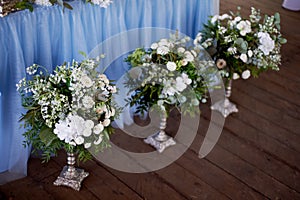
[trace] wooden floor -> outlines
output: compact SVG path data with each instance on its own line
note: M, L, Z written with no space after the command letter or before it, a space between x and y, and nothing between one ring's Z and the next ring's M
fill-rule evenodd
M202 106L202 112L199 130L195 141L186 153L174 163L163 169L154 172L139 174L124 173L114 170L94 161L84 163L80 166L90 173L90 177L84 180L80 193L65 187L53 186L53 182L65 163L65 157L64 152L47 164L41 164L40 160L32 158L29 160L28 177L0 186L0 190L9 199L21 200L26 199L34 200L63 199L99 199L103 200L120 199L207 199L254 199L293 200L300 199L300 69L300 12L287 11L281 7L282 0L221 0L220 13L235 9L239 4L247 13L251 5L259 9L264 13L272 14L280 11L282 22L282 31L288 42L282 49L283 60L280 72L267 72L256 79L252 78L246 81L239 80L234 82L232 100L238 104L239 113L229 116L226 120L223 131L218 143L210 154L202 160L198 158L198 153L202 140L209 124L210 112L208 105ZM132 151L142 151L152 149L136 138L128 138L118 130L113 139L119 145L129 146Z

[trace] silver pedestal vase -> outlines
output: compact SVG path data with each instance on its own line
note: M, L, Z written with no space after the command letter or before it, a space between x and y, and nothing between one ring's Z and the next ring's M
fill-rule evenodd
M232 91L232 80L229 80L225 89L225 99L222 100L217 102L211 106L211 109L214 110L219 111L225 118L232 113L237 112L238 112L237 106L228 99L230 98Z
M166 134L165 130L167 123L167 116L165 112L163 112L162 116L161 114L160 130L156 133L147 137L144 141L145 143L149 144L155 148L160 153L161 153L168 147L176 144L175 140L171 137Z
M76 160L74 153L71 153L67 152L67 165L63 167L63 169L58 177L54 183L54 185L59 186L67 186L77 191L79 191L81 186L81 183L85 177L86 178L89 174L89 173L84 171L83 169L75 168L75 158Z

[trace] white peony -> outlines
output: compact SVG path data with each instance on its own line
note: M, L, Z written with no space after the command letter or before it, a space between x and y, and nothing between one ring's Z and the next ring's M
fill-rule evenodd
M181 77L177 77L176 80L176 89L181 92L185 89L186 89L187 86L184 82L183 78Z
M251 22L247 20L243 20L245 21L240 21L237 25L237 29L239 30L241 35L244 36L248 33L252 32L251 31Z
M166 67L167 65L167 69L170 71L175 71L177 66L176 67L176 63L168 61Z
M244 79L248 79L251 75L251 72L249 70L245 70L242 74L242 78Z
M270 55L269 54L275 47L275 41L273 40L272 39L268 33L263 32L259 32L258 35L259 40L260 44L258 48L266 55Z

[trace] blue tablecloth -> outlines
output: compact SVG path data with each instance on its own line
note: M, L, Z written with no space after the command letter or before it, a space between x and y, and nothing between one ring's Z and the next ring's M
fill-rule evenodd
M219 6L219 0L114 0L114 3L106 9L79 1L70 2L73 8L72 12L67 9L63 12L60 6L42 7L35 8L34 12L24 11L17 12L0 19L0 115L0 184L27 175L27 162L29 155L29 149L22 146L23 140L22 134L24 130L20 128L18 121L23 110L20 97L16 91L16 83L26 75L25 72L26 67L36 63L44 66L51 71L55 66L73 59L80 60L84 58L78 53L81 51L88 53L98 44L114 35L127 30L144 27L157 27L166 28L179 31L191 37L195 36L209 16L218 12ZM125 70L120 65L120 75ZM115 47L111 47L112 52ZM105 52L107 55L111 52Z

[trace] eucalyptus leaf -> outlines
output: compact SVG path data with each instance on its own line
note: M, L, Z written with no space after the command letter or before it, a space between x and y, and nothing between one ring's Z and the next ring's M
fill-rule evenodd
M279 25L280 21L280 14L279 13L275 13L274 15L275 21L275 23L278 23Z
M282 44L283 44L287 43L287 39L283 38L280 38L279 42Z

